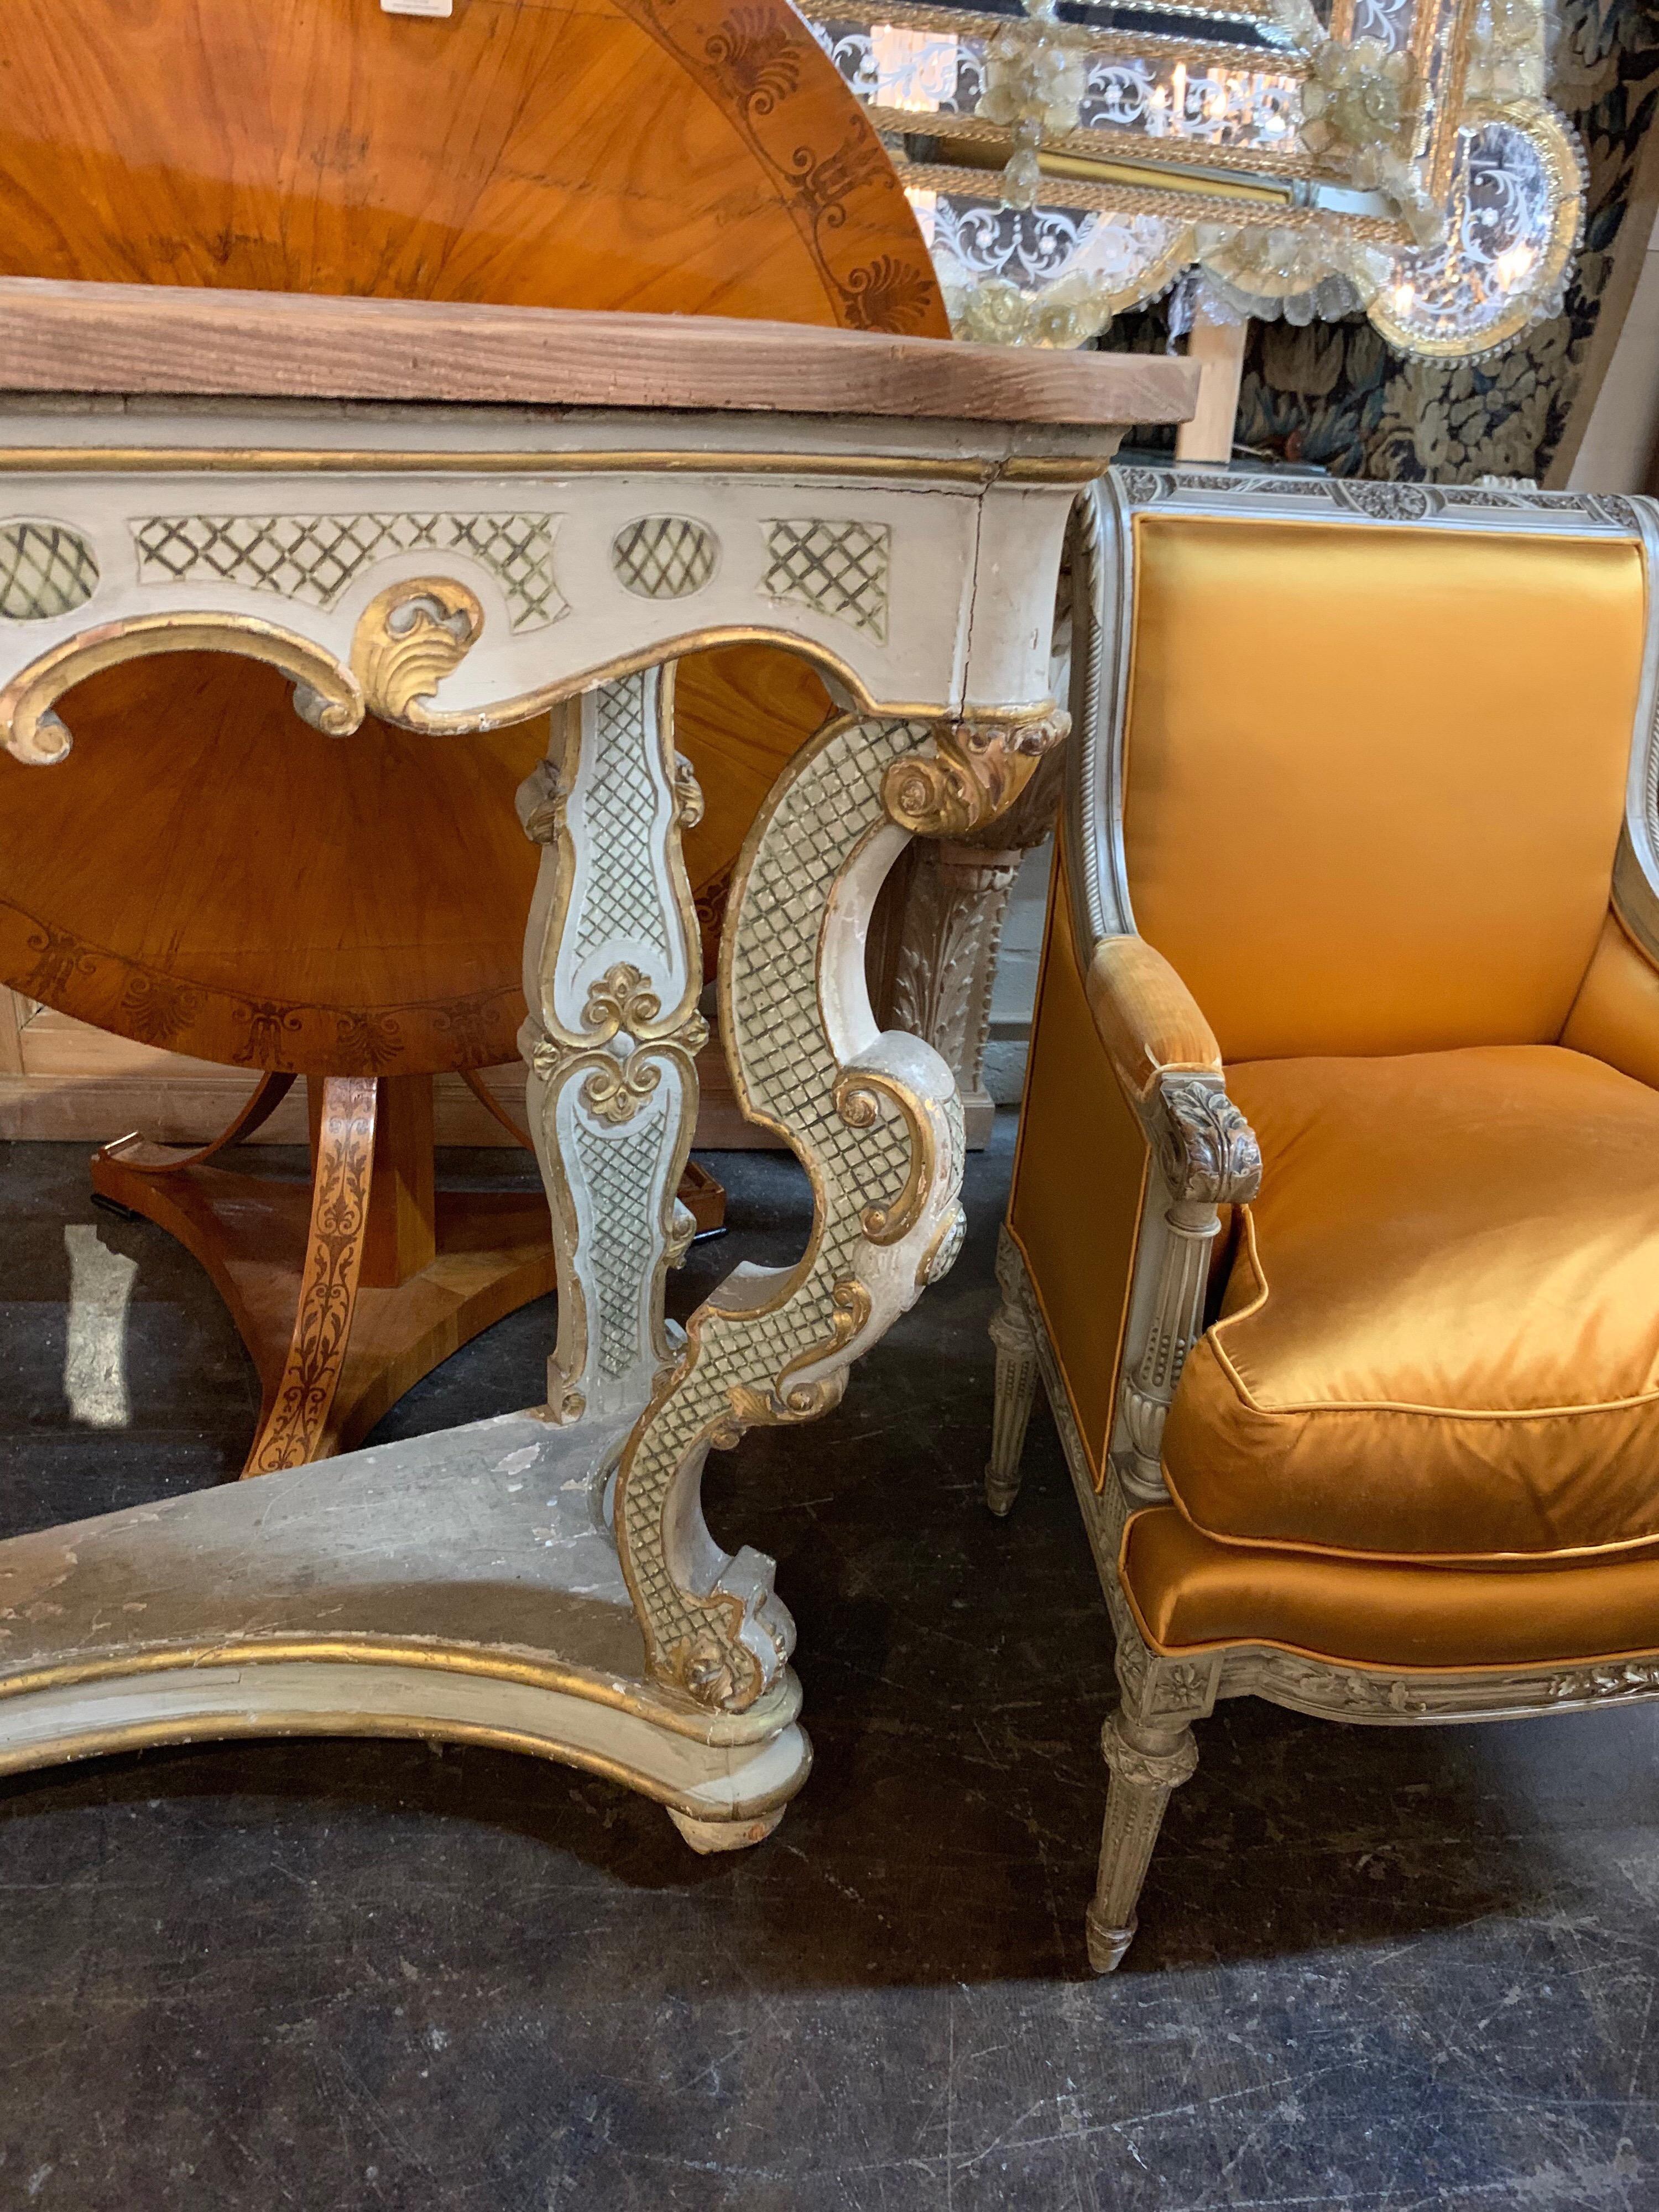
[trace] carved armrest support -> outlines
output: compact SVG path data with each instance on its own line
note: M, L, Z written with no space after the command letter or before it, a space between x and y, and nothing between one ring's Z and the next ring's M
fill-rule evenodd
M1245 1203L1256 1195L1261 1184L1261 1162L1258 1142L1244 1115L1228 1096L1220 1078L1160 1075L1152 1102L1157 1123L1157 1150L1161 1173L1177 1208L1212 1215L1218 1206Z
M1167 1498L1160 1462L1164 1426L1186 1358L1201 1329L1212 1245L1219 1228L1218 1206L1247 1202L1259 1189L1262 1164L1255 1134L1225 1090L1217 1040L1192 997L1170 963L1141 939L1126 935L1097 944L1085 983L1102 1042L1152 1148L1167 1202L1145 1222L1136 1267L1114 1457L1120 1480L1132 1502L1150 1504Z

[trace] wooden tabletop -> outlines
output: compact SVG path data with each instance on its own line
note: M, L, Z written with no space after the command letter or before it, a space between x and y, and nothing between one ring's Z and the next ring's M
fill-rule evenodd
M344 398L877 416L1099 427L1176 422L1189 417L1196 398L1198 366L1178 357L992 347L764 321L0 278L0 391Z

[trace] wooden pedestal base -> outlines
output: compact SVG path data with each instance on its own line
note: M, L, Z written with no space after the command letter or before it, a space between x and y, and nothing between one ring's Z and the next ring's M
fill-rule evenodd
M329 1407L307 1437L307 1459L323 1457L358 1443L399 1397L463 1344L505 1316L556 1287L546 1204L537 1193L437 1194L434 1207L436 1249L433 1261L398 1286L358 1288ZM184 1244L210 1276L256 1365L263 1391L259 1427L244 1472L256 1472L291 1349L312 1211L312 1185L198 1165L162 1177L125 1164L118 1146L94 1156L93 1182L98 1192L153 1221Z
M263 1389L259 1427L241 1473L246 1476L325 1457L357 1444L404 1393L480 1331L556 1286L548 1203L541 1191L453 1194L434 1189L432 1078L331 1079L311 1084L313 1179L308 1182L230 1171L211 1164L214 1156L259 1128L296 1079L269 1074L222 1135L198 1152L125 1137L94 1155L91 1178L97 1194L157 1224L185 1246L213 1279L255 1364ZM704 1234L723 1224L725 1193L713 1176L690 1164L680 1194ZM512 1121L475 1082L474 1087L510 1131Z
M695 1850L736 1849L763 1838L805 1778L811 1760L793 1672L742 1715L694 1706L647 1679L641 1637L603 1514L606 1481L629 1420L562 1429L521 1413L106 1516L0 1543L0 1589L17 1623L0 1659L0 1774L143 1745L264 1735L401 1735L484 1743L560 1760L629 1784L663 1804Z

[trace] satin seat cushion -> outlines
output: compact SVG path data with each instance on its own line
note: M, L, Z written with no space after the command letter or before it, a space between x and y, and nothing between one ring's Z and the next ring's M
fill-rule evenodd
M1506 1045L1389 1057L1267 1060L1232 1067L1228 1086L1261 1142L1262 1190L1243 1217L1220 1317L1193 1348L1164 1430L1164 1456L1170 1494L1192 1527L1221 1545L1288 1548L1377 1560L1546 1563L1643 1547L1659 1540L1659 1092L1596 1060L1556 1045Z
M1389 1669L1515 1668L1620 1659L1659 1650L1659 1553L1626 1553L1565 1564L1455 1566L1323 1557L1306 1552L1222 1544L1197 1532L1173 1507L1161 1505L1130 1518L1120 1556L1121 1582L1148 1645L1164 1654L1237 1644L1268 1644L1319 1658Z

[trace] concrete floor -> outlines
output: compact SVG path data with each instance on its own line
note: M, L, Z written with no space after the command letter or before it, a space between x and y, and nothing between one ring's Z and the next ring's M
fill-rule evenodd
M1244 1701L1201 1726L1199 1775L1174 1798L1127 1966L1106 1983L1087 1974L1080 1941L1105 1783L1094 1739L1112 1694L1106 1620L1051 1429L1035 1424L1021 1506L1000 1526L978 1504L989 1409L990 1252L1007 1172L1007 1133L969 1173L973 1236L957 1271L863 1364L838 1413L816 1428L757 1432L712 1464L708 1513L718 1533L771 1551L796 1619L817 1771L775 1838L753 1853L697 1860L657 1809L608 1785L501 1753L334 1741L151 1753L0 1783L0 2207L71 2212L561 2211L979 2212L981 2208L1640 2208L1659 2206L1659 2041L1649 2033L1659 1947L1659 1712L1641 1708L1495 1728L1398 1732L1336 1728ZM93 1212L79 1147L0 1147L0 1524L7 1534L212 1482L240 1463L257 1406L249 1366L204 1279L159 1231ZM395 1411L377 1441L532 1401L551 1317L532 1307L465 1350ZM697 1248L678 1310L739 1255L782 1258L801 1237L805 1192L789 1162L753 1154L718 1159L742 1235Z

